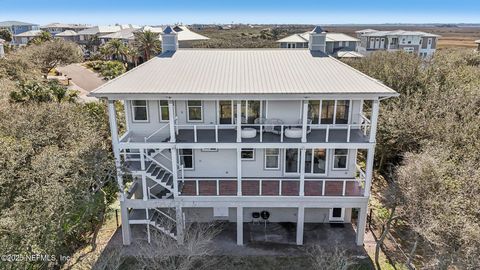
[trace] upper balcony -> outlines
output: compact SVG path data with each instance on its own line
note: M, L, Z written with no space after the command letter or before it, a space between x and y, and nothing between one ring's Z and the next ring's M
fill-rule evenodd
M172 142L189 144L202 143L342 143L369 143L374 142L374 132L372 132L372 117L368 117L362 112L363 101L321 101L289 101L276 104L272 101L265 102L261 101L245 102L245 105L239 101L239 106L235 106L233 101L228 101L227 109L218 101L211 104L207 102L197 101L201 106L196 107L188 105L190 101L183 101L184 106L178 101L174 106L173 102L157 106L156 112L146 103L143 113L147 120L140 122L131 120L128 130L120 139L120 143L168 143ZM134 100L130 105L126 106L127 118L135 119L134 115L139 105L133 105ZM160 121L151 120L153 115L159 115ZM170 113L174 115L173 119L169 118Z

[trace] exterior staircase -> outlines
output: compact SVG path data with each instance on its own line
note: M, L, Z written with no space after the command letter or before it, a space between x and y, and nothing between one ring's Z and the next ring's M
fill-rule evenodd
M176 240L177 240L176 231L177 233L176 226L177 226L176 219L171 216L175 214L174 210L170 209L165 210L165 209L156 208L152 210L151 211L150 216L151 216L149 225L168 236Z

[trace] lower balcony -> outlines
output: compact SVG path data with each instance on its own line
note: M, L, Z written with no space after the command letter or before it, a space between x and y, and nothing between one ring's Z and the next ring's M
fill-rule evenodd
M185 178L183 179L178 179L180 196L239 196L238 187L236 178L223 178L219 179L209 178ZM304 181L304 196L311 196L360 197L364 197L364 184L363 180L357 179L310 179L306 178ZM255 178L243 178L241 182L241 192L242 196L299 196L300 188L300 179L284 179L274 178L270 179L266 178L261 179Z

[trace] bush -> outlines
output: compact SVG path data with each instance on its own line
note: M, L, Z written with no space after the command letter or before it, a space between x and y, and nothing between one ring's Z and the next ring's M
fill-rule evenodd
M126 71L125 65L121 62L117 61L107 61L98 60L94 61L90 61L85 64L87 67L102 75L105 79L109 80L114 78L122 74Z

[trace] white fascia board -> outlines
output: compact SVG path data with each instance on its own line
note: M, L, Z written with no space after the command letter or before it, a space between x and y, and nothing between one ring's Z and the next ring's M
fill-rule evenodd
M169 95L163 94L91 94L90 96L101 98L106 98L110 100L186 100L248 100L304 100L327 99L373 100L374 100L384 97L395 97L400 95L397 93L353 93L319 93L311 94L307 93L301 94L290 94L286 93L278 94L225 94L221 95L201 94L173 94Z
M180 204L181 207L236 207L240 206L245 207L270 207L272 208L297 207L301 206L309 208L331 208L335 207L348 208L355 208L363 206L368 201L369 197L340 197L310 196L306 197L290 196L243 196L239 197L235 196L181 196L175 199L151 200L144 201L140 199L135 200L129 199L125 199L125 207L130 208L139 209L165 207L175 207L176 204Z

